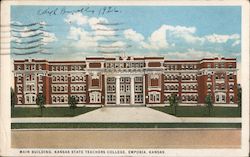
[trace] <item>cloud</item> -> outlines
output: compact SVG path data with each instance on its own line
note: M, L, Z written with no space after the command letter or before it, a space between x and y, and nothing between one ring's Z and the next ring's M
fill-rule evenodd
M125 38L132 41L136 42L140 42L144 40L144 36L142 34L138 33L132 29L128 29L123 32Z
M94 37L90 36L90 33L86 31L82 28L71 26L70 29L68 37L68 39L72 39L75 41L71 42L70 41L70 45L77 48L84 50L88 50L88 49L92 48L92 49L98 45L97 41L98 39Z
M162 54L168 58L166 59L181 59L179 60L186 59L200 59L205 58L214 57L218 56L217 57L221 56L221 54L214 52L205 51L201 51L193 49L189 49L185 52L167 52L164 54Z
M242 42L239 40L235 40L237 41L233 42L232 46L234 47L240 44Z
M226 35L212 34L213 35L209 35L205 36L205 39L212 43L225 43L229 40L237 40L237 41L236 45L239 41L238 40L240 39L240 35L238 34Z
M230 50L230 52L235 51L240 51L240 47L238 45L241 43L239 34L215 34L197 35L197 28L193 26L183 26L179 25L173 26L174 25L163 24L153 31L147 36L137 31L132 28L129 28L121 32L115 31L115 27L108 24L110 23L108 19L103 17L90 17L77 13L78 14L68 15L64 20L70 27L67 38L71 40L69 45L73 46L80 51L82 50L91 52L101 50L110 50L125 51L129 54L141 54L145 55L152 52L162 54L162 52L172 52L165 55L167 55L172 58L202 58L202 57L218 55L226 52ZM110 40L116 41L113 43L103 43L103 41L108 41ZM104 45L110 48L104 48ZM120 46L113 46L117 44ZM117 35L119 38L114 37Z
M47 32L46 29L44 30L33 28L28 27L24 27L22 28L18 28L20 29L14 28L14 30L18 30L18 32L16 31L12 31L11 41L21 42L35 40L35 38L28 36L37 35L37 38L42 38L42 41L44 45L48 45L46 44L57 41L57 38L55 34L51 32ZM14 23L19 23L17 24L21 25L21 23L17 21ZM42 24L46 24L46 22L42 22ZM29 31L31 30L36 30L34 31ZM42 35L38 35L38 34L42 33L40 34ZM20 36L21 38L17 37Z
M69 16L68 15L64 21L70 25L70 27L67 38L72 40L70 43L70 45L79 50L92 51L90 52L97 51L111 51L123 49L126 45L125 41L116 40L112 43L103 45L102 41L111 40L117 35L117 33L113 27L109 26L109 22L106 18L100 17L91 17L80 15L81 13L78 14ZM80 18L78 22L77 18Z
M132 29L129 29L125 30L123 34L124 34L125 38L134 42L135 42L145 49L154 50L169 49L167 48L175 47L176 43L173 42L173 40L178 40L182 41L186 43L193 43L191 44L198 43L203 43L204 39L195 35L196 29L195 27L176 26L166 25L162 25L161 27L156 30L145 40L145 37L141 34Z
M78 25L83 25L87 23L88 23L88 17L83 15L81 14L83 13L76 13L74 14L68 14L66 18L67 19L64 19L65 22L69 24L74 23L76 23Z

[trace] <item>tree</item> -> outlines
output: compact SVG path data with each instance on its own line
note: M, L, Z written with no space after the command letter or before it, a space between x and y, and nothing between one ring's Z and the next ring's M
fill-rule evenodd
M178 102L178 98L176 94L171 94L171 96L169 98L170 107L173 109L171 110L175 112L172 113L175 115L177 115L177 110Z
M68 104L69 104L71 109L73 109L73 112L75 112L75 108L77 108L77 104L78 102L74 96L70 96L68 100ZM74 115L75 113L72 114Z
M211 110L213 106L212 97L209 93L205 98L205 103L208 108L209 114L210 117L211 115Z
M240 86L238 89L237 97L238 99L237 103L238 101L238 107L240 115L241 115L242 99L242 90Z
M44 106L45 102L45 98L43 94L38 94L36 99L36 103L40 108L41 112L41 116L43 116L43 108L45 108L45 104Z
M16 103L16 94L13 88L11 86L11 109L13 109L15 107Z

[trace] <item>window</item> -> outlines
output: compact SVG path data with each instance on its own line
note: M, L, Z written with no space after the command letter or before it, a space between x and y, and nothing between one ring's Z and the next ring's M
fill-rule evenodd
M230 95L230 102L234 102L234 96L232 95Z
M25 65L26 69L26 70L30 70L30 66L29 65Z
M31 70L35 70L35 65L31 65Z
M211 64L207 64L207 67L210 68L211 68Z
M135 77L135 82L142 82L143 78L141 77Z
M57 102L56 101L56 97L54 95L52 99L53 103Z
M229 79L233 79L233 74L229 74Z
M19 96L18 99L18 104L22 104L22 97Z
M39 64L38 66L38 70L42 70L42 65Z
M26 75L26 81L30 81L30 75Z
M160 101L160 93L156 92L150 92L149 95L149 102L152 103L159 103Z
M56 90L56 87L54 85L53 87L53 92L57 91Z
M234 85L232 84L229 85L230 90L233 90Z
M42 93L43 91L43 85L39 85L38 87L39 89L39 93Z
M207 87L210 91L211 89L211 84L208 84Z
M219 99L219 95L216 96L216 100L218 103Z
M22 76L19 75L17 81L20 82L22 81Z
M21 70L21 66L19 64L17 67L17 70Z
M41 82L42 82L42 75L38 75L38 81Z
M225 78L223 73L222 75L221 73L221 79L224 79Z
M222 92L218 93L215 95L216 99L216 103L226 103L226 93L220 93Z
M222 100L224 103L225 99L225 95L222 95Z
M217 62L215 65L215 68L218 68L219 66Z
M218 90L219 88L219 84L216 84L216 85L215 89Z
M222 84L221 87L222 90L225 90L225 84Z
M20 86L17 86L17 89L18 93L22 93L22 85L18 85Z
M208 74L208 80L211 80L211 74Z
M101 94L98 92L93 92L91 93L90 94L90 103L100 103L101 101Z

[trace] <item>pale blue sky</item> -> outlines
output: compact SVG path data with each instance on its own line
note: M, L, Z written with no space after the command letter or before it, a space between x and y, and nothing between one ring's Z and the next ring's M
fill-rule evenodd
M49 31L48 39L43 40L49 43L44 47L48 47L47 52L52 53L51 55L37 54L26 56L19 56L13 55L14 58L26 58L65 59L72 59L76 60L90 55L93 56L103 55L99 52L124 52L128 55L161 55L171 59L180 59L199 58L215 56L235 57L240 61L241 47L241 8L238 6L187 6L183 7L177 6L157 6L153 7L141 6L120 6L112 7L108 13L107 9L104 14L99 14L106 6L92 7L94 6L62 6L58 7L46 6L12 6L11 11L11 21L26 24L43 21L50 25L45 28ZM105 31L98 32L97 30L118 30L109 32ZM66 13L64 11L74 11L74 14ZM98 22L109 24L105 25L98 25ZM53 12L57 15L50 15L49 12ZM108 34L108 36L100 36L100 34ZM75 11L82 9L82 11L77 13ZM115 23L122 23L118 25L111 25ZM22 28L16 27L12 29L20 29ZM32 47L31 44L26 47ZM14 53L18 50L12 50ZM113 43L109 41L117 41ZM17 46L13 43L12 46Z

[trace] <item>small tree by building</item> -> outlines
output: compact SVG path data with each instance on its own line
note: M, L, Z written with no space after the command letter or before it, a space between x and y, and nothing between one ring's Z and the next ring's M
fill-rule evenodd
M208 108L209 114L210 117L211 115L211 110L213 106L212 96L209 94L205 97L205 103Z
M177 115L177 110L178 102L178 98L176 94L171 94L171 97L170 95L169 100L170 106L172 110L174 115Z
M15 107L16 103L16 94L13 88L11 86L11 109L13 109Z
M70 107L73 111L73 115L75 115L75 108L77 108L77 104L78 102L74 96L70 96L68 100L68 103Z
M237 103L238 105L238 109L241 116L242 104L242 91L241 87L238 88L237 99L238 99Z
M43 108L45 108L45 98L43 94L38 94L36 99L36 103L40 108L41 112L41 116L43 116Z

